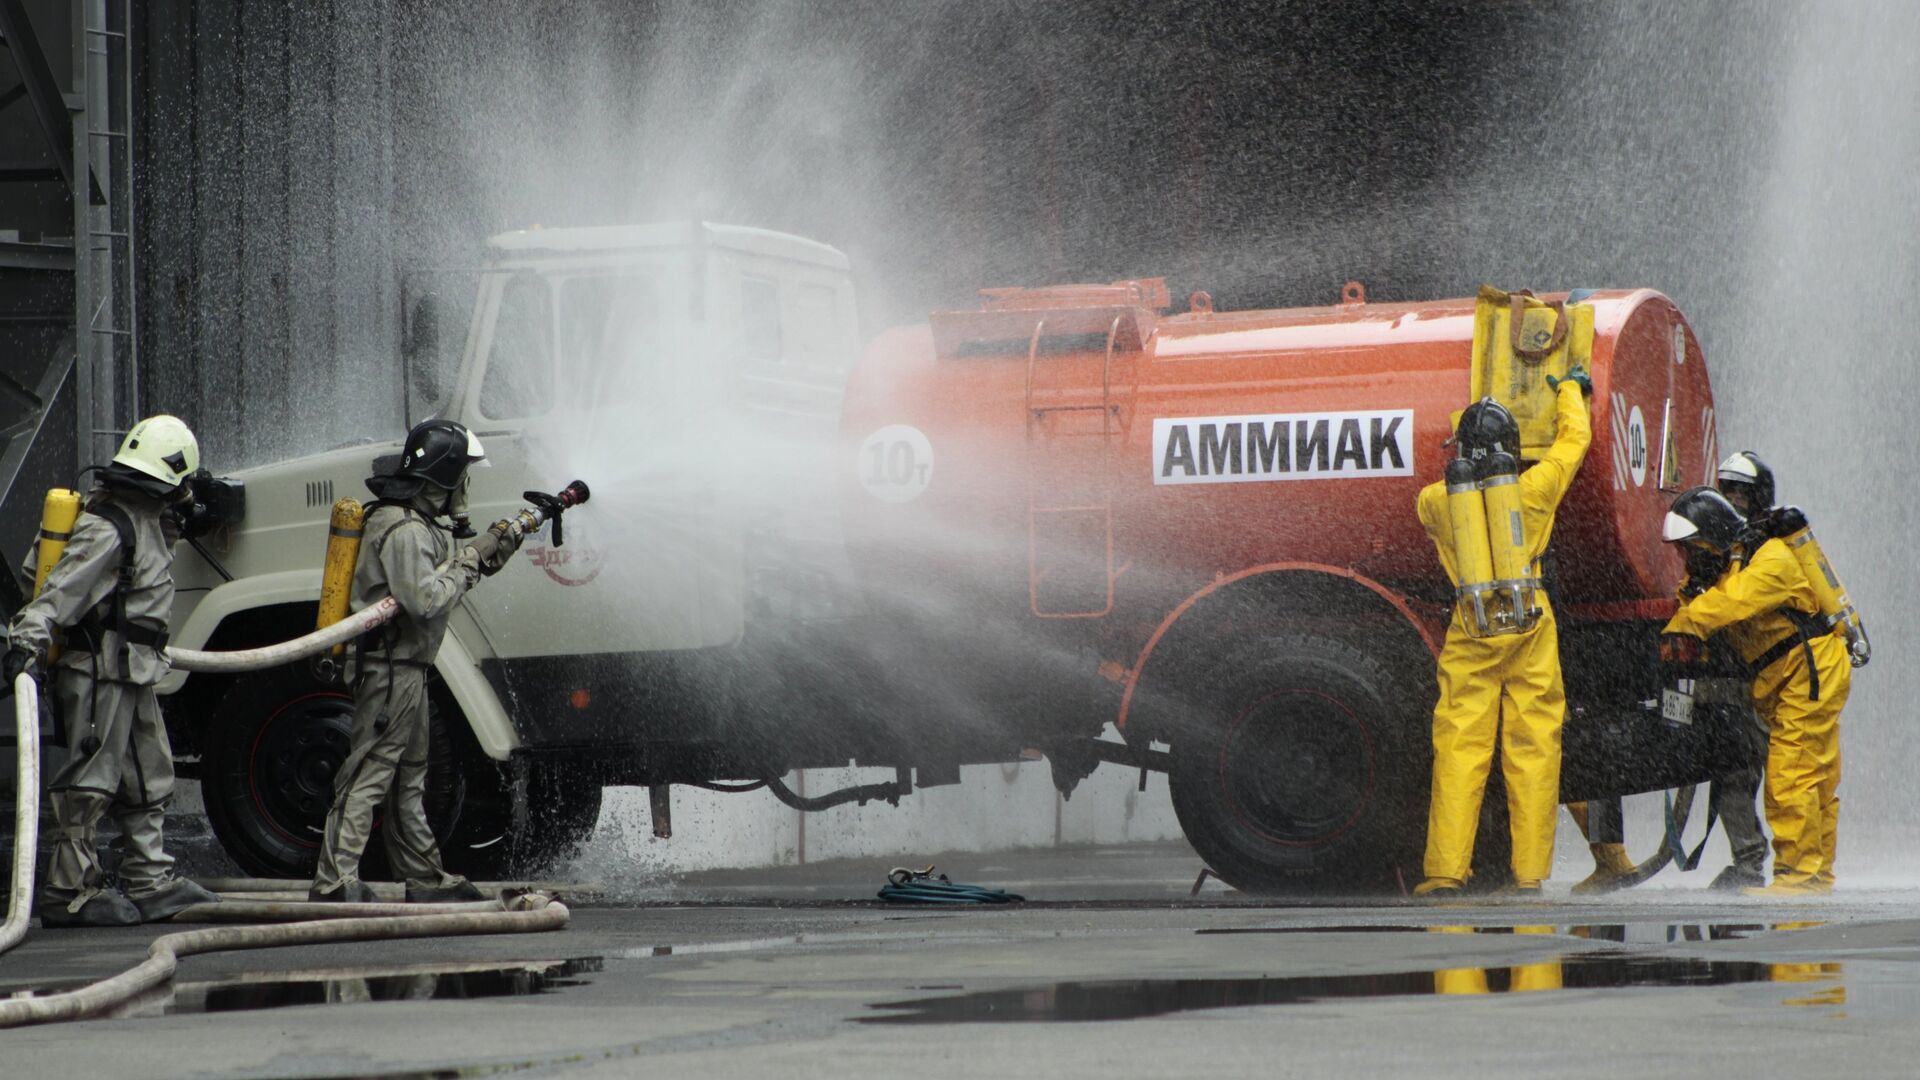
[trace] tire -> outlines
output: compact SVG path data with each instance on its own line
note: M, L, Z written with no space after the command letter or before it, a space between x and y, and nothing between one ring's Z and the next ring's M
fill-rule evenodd
M1430 752L1424 716L1431 699L1394 678L1379 662L1342 642L1317 636L1281 636L1255 641L1200 680L1209 698L1174 738L1170 782L1173 805L1189 841L1216 874L1238 889L1255 892L1297 891L1346 892L1399 889L1400 883L1417 881L1424 840Z
M572 856L591 835L601 814L602 790L598 783L579 780L560 763L538 762L530 768L528 778L528 813L525 831L516 837L512 828L511 776L505 767L484 758L476 758L465 771L465 803L459 822L451 835L442 838L442 848L450 866L458 862L466 875L491 879L517 878L535 875Z
M350 751L353 703L345 687L316 680L303 665L291 665L241 676L216 708L204 740L203 792L209 823L229 854L249 874L280 879L312 879L337 771ZM464 786L441 715L430 694L429 767L425 808L437 838L452 833L461 813ZM385 877L387 863L377 827L361 864L369 877Z

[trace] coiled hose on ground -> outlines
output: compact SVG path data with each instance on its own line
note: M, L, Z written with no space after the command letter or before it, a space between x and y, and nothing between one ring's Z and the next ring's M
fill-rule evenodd
M464 935L540 932L565 928L571 915L565 905L536 893L516 900L532 906L527 910L504 910L500 903L425 906L280 903L249 904L251 917L307 915L306 921L200 929L164 935L151 943L147 960L117 975L76 990L39 997L15 998L0 1001L0 1028L84 1018L118 1006L171 979L181 957L211 952L339 942ZM227 904L198 905L174 916L178 919L212 916ZM405 907L407 914L357 917L366 908L389 909ZM348 917L314 919L315 908L330 908L324 914ZM423 914L417 912L438 909L441 913Z

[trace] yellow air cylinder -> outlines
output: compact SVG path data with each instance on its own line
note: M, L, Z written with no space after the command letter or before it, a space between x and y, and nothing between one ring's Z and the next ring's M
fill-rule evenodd
M67 545L81 509L81 497L79 492L68 489L54 488L47 492L44 501L33 595L37 598L44 588L47 578ZM57 643L50 647L47 661L50 665L59 656L60 648Z
M1487 602L1493 574L1484 501L1472 462L1455 458L1446 468L1446 498L1456 566L1456 598L1473 634L1483 635L1489 632Z
M1811 585L1819 606L1819 613L1844 634L1847 641L1850 661L1855 667L1864 666L1871 657L1871 647L1863 623L1845 587L1838 577L1802 515L1795 511L1792 523L1799 527L1781 537L1795 557Z
M363 533L365 510L357 500L349 497L338 500L333 506L330 517L321 591L315 629L322 629L345 618L348 612L355 567ZM342 644L334 647L331 655L337 659L345 654L346 645Z
M1531 627L1538 615L1534 594L1536 584L1531 573L1531 555L1524 525L1517 462L1510 454L1496 453L1489 456L1483 468L1485 475L1480 482L1488 529L1493 578L1497 590L1504 598L1504 610L1496 620L1495 632L1519 632Z

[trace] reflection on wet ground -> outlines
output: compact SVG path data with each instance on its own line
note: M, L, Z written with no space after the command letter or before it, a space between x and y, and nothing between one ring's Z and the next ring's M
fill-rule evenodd
M537 961L504 966L454 970L335 972L276 979L249 979L179 985L162 1010L168 1013L224 1012L306 1005L457 999L534 995L587 984L578 975L602 971L604 965L598 956L565 960Z
M1473 995L1577 989L1720 986L1758 982L1831 983L1783 1000L1781 1005L1838 1006L1846 1004L1840 964L1790 964L1604 954L1567 956L1511 967L1469 967L1381 974L1256 978L1128 980L1056 983L1048 986L879 1003L869 1008L892 1011L884 1015L856 1017L860 1023L919 1024L1002 1022L1078 1022L1134 1019L1187 1011L1250 1006L1300 1004L1329 999L1429 995Z
M1687 942L1743 939L1760 933L1806 929L1825 925L1821 922L1793 922L1789 923L1669 923L1663 924L1623 923L1578 924L1561 927L1535 926L1467 926L1445 927L1390 924L1278 927L1205 928L1194 931L1197 935L1377 933L1407 933L1448 932L1485 934L1554 933L1593 940L1626 942L1632 927L1635 941L1649 940L1646 930L1657 936L1663 929L1666 942Z

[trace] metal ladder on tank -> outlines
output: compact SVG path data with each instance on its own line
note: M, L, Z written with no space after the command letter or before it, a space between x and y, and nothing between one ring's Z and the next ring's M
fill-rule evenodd
M1027 449L1029 602L1032 614L1040 618L1065 619L1099 618L1111 613L1114 603L1115 559L1111 462L1112 440L1126 431L1121 404L1114 400L1112 369L1114 346L1123 316L1115 316L1106 335L1099 403L1039 405L1035 400L1035 373L1039 345L1046 326L1044 318L1036 323L1030 341L1025 384L1025 416ZM1041 566L1042 523L1091 516L1099 519L1103 550L1103 598L1099 607L1054 611L1041 603L1041 588L1050 570ZM1049 494L1069 485L1048 482L1063 479L1059 474L1048 476L1042 463L1055 464L1059 442L1098 438L1100 442L1091 498L1054 503L1044 501ZM1097 412L1101 419L1098 431L1061 434L1045 430L1049 415Z

